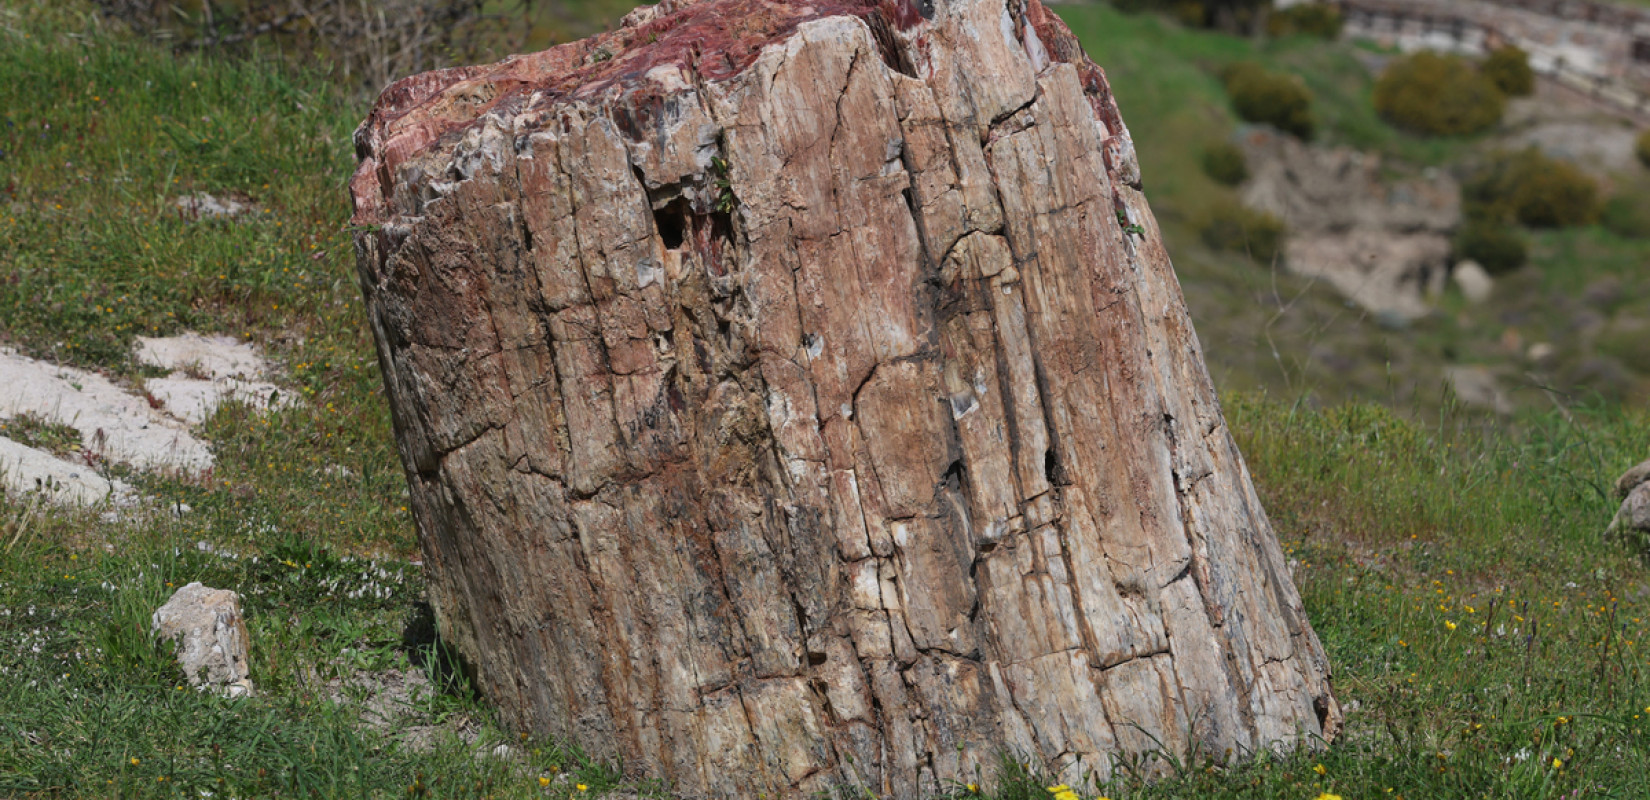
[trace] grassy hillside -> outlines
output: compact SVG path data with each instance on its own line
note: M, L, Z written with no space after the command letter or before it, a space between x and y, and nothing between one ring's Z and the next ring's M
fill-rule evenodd
M1140 152L1147 193L1160 218L1214 377L1224 388L1309 396L1320 402L1372 400L1430 415L1437 414L1445 400L1444 369L1453 364L1482 364L1498 371L1515 402L1528 409L1550 408L1552 391L1569 403L1604 402L1643 406L1650 400L1650 352L1633 333L1650 323L1650 276L1638 267L1650 259L1650 241L1624 239L1596 226L1565 231L1531 231L1531 266L1507 278L1490 304L1470 307L1451 289L1439 302L1440 313L1397 328L1346 303L1328 287L1296 278L1282 269L1206 248L1197 233L1198 220L1210 205L1236 196L1203 174L1197 154L1240 128L1215 73L1224 65L1248 60L1301 77L1314 94L1320 144L1377 152L1390 164L1438 168L1464 175L1473 159L1500 146L1513 131L1499 130L1467 138L1422 138L1398 131L1375 115L1371 100L1374 76L1362 61L1375 54L1361 45L1310 38L1252 39L1186 28L1154 14L1127 15L1099 3L1062 5L1058 10L1107 74ZM1538 369L1524 360L1522 349L1535 342L1551 343L1559 355ZM1627 185L1650 177L1636 165L1610 181Z
M0 343L130 382L146 373L128 357L134 335L194 330L254 340L274 356L304 402L270 414L226 407L205 426L219 465L207 480L131 476L167 510L105 521L98 513L37 507L27 496L0 501L0 797L557 797L602 795L620 784L615 767L581 757L577 742L554 742L499 728L419 631L417 550L348 245L346 177L352 166L347 134L365 110L320 78L254 62L171 57L56 2L4 0L0 23ZM1613 509L1603 493L1612 476L1644 455L1650 420L1614 410L1530 415L1514 437L1448 411L1426 426L1374 404L1316 406L1278 393L1229 393L1226 409L1297 570L1296 578L1335 667L1338 693L1351 710L1344 740L1325 753L1181 766L1168 780L1148 786L1128 775L1084 793L1120 798L1504 797L1641 796L1650 792L1650 689L1643 680L1650 583L1632 551L1597 536ZM1071 18L1109 68L1142 145L1153 202L1172 222L1211 188L1173 152L1231 124L1200 61L1249 56L1255 44L1188 34L1156 22L1080 7ZM147 640L148 616L175 588L195 579L243 593L259 697L234 702L181 689L169 655ZM1241 306L1272 279L1192 248L1175 254L1192 292ZM340 684L422 674L431 682L407 694L396 725L378 725ZM184 218L172 199L195 190L243 196L261 211L234 223ZM1358 83L1333 47L1287 42L1262 57L1322 66L1322 81ZM1034 763L1019 780L953 796L1049 798ZM1594 233L1544 244L1588 258ZM1185 59L1160 61L1162 51L1185 47ZM509 758L476 757L508 743Z

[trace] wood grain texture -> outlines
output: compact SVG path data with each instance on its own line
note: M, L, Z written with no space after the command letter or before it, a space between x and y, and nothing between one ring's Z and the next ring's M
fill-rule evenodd
M663 777L684 797L801 797L832 785L861 784L889 797L916 797L1012 751L1053 762L1071 778L1156 749L1218 757L1332 739L1340 723L1326 661L1219 407L1110 88L1062 23L1035 0L803 3L786 0L673 0L636 11L613 33L494 65L416 76L391 87L356 136L361 165L353 182L360 270L442 632L473 664L481 687L521 729L569 737L636 774Z

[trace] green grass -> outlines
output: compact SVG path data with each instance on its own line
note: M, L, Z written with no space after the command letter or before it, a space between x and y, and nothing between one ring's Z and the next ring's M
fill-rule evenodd
M269 415L227 407L205 426L219 461L211 477L189 481L134 475L162 509L108 522L93 512L39 509L26 498L0 499L0 797L562 797L620 787L618 767L583 756L576 743L535 740L501 728L414 623L422 587L402 480L346 235L349 131L365 109L319 76L256 62L172 57L54 4L11 1L0 13L0 342L34 355L131 379L144 374L128 357L134 336L194 330L234 335L265 347L304 402ZM1339 696L1350 708L1346 735L1329 751L1223 765L1183 764L1155 785L1128 776L1084 791L1120 798L1311 798L1328 791L1350 798L1637 797L1650 791L1640 765L1650 756L1650 693L1643 684L1650 583L1635 552L1598 536L1612 512L1608 481L1645 454L1650 424L1642 415L1586 406L1522 417L1513 434L1449 409L1428 426L1375 404L1316 406L1233 392L1225 406L1277 528L1297 563L1296 581L1334 665ZM1329 138L1433 159L1450 157L1449 147L1398 138L1361 110L1368 83L1345 50L1303 39L1261 45L1086 6L1063 9L1110 75L1141 146L1154 206L1182 219L1213 186L1188 154L1233 124L1209 67L1245 57L1309 74ZM149 615L176 587L196 579L243 594L258 696L234 701L184 689L168 654L148 637ZM1528 274L1554 292L1583 292L1602 274L1635 281L1643 246L1592 229L1537 236L1537 259L1575 269ZM372 725L340 681L423 673L393 726ZM1242 304L1268 279L1191 247L1176 262ZM182 219L171 200L193 190L247 197L260 211L236 223ZM1043 766L1008 760L1005 779L952 795L1041 800L1050 796ZM60 450L75 444L63 429L12 419L5 431ZM1492 334L1471 319L1433 335ZM428 725L430 744L414 748L399 731ZM516 748L512 760L475 757L502 743ZM1631 335L1619 332L1611 346L1633 355Z

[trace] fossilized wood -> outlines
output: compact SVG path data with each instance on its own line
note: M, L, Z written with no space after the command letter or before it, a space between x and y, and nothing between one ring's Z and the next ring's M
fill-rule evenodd
M637 10L617 32L494 65L420 75L390 87L356 137L362 164L354 180L359 264L442 632L473 662L482 688L520 728L565 736L692 796L800 796L836 784L863 784L888 797L915 797L1010 750L1053 761L1072 776L1157 747L1218 756L1333 737L1339 721L1325 659L1217 403L1175 277L1143 194L1130 140L1102 75L1060 21L1034 0L950 0L941 4L691 0Z

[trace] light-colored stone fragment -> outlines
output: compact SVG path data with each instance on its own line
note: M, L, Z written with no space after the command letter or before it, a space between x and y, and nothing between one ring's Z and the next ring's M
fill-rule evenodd
M1650 460L1646 460L1632 467L1618 477L1614 485L1614 489L1618 499L1624 499L1635 489L1640 485L1650 480Z
M1512 414L1513 408L1511 400L1502 388L1494 372L1482 365L1453 365L1445 368L1445 379L1450 390L1461 403L1470 408L1492 411L1499 414Z
M6 493L15 496L37 493L51 502L81 506L92 505L106 501L117 506L131 502L135 497L131 487L121 481L106 479L84 464L77 464L0 436L0 485Z
M170 337L136 337L135 356L140 363L173 371L184 371L199 377L212 379L234 377L253 380L265 377L267 370L265 361L254 345L225 336L210 336L190 332Z
M177 197L174 202L179 210L192 217L219 217L230 218L240 216L253 210L251 206L232 197L219 197L208 193L201 192Z
M71 426L79 432L83 448L106 459L144 470L196 474L213 466L213 458L206 444L192 435L184 422L165 415L140 396L133 395L99 374L30 359L10 349L0 348L0 419L29 414L52 423Z
M290 404L292 395L263 379L269 371L265 361L254 345L223 336L211 337L193 333L169 337L137 337L136 356L140 363L173 371L165 377L149 379L144 382L145 391L160 402L168 413L192 425L202 424L226 402L237 402L259 409L274 409Z
M1480 304L1488 300L1494 291L1494 280L1484 268L1475 261L1467 260L1456 264L1451 272L1452 280L1468 301L1474 304Z
M152 632L160 638L172 642L178 662L189 683L197 688L220 691L230 696L243 696L252 693L248 655L249 640L241 611L239 595L232 591L209 588L198 582L191 582L178 590L152 617Z
M1636 544L1643 546L1650 544L1650 483L1641 483L1627 493L1622 503L1607 529L1606 536L1636 537Z

